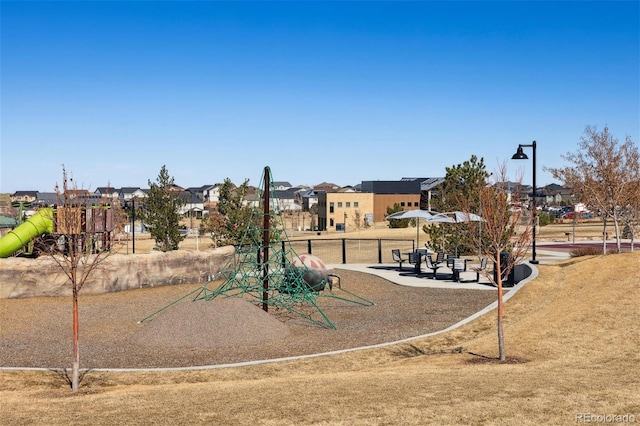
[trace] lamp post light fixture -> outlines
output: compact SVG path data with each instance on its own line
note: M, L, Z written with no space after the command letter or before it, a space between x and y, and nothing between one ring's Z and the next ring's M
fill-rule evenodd
M536 233L537 219L536 190L537 192L536 183L536 142L535 140L530 144L519 144L517 151L512 157L512 159L517 160L528 159L528 156L523 152L523 148L531 147L533 151L532 160L533 164L533 180L532 184L533 188L532 194L533 202L533 211L532 218L533 222L532 235L532 258L530 263L535 264L540 263L536 259Z

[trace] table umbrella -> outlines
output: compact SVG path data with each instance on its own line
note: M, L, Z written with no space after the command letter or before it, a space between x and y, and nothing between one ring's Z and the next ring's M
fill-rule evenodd
M484 222L485 220L480 216L476 214L459 211L455 211L453 212L446 212L441 214L452 218L455 223L470 222Z
M393 213L393 214L386 216L386 220L393 219L408 219L413 218L417 219L417 246L419 246L419 232L420 228L419 224L419 220L424 219L426 223L431 221L450 222L454 222L453 218L443 217L442 218L441 213L425 210L416 209L418 210L407 210ZM438 220L431 220L435 218Z
M431 218L430 222L445 222L454 223L477 222L484 222L485 220L480 216L476 214L459 211L453 211L449 212L440 213ZM444 240L444 228L443 230L443 242ZM479 252L481 251L479 248Z

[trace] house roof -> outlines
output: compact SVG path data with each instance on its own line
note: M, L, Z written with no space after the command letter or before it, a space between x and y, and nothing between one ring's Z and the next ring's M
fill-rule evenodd
M355 192L355 191L351 186L348 186L341 188L335 192L344 193L348 193Z
M40 192L39 194L38 192L37 202L41 204L49 205L53 205L58 203L58 194L54 192Z
M38 191L17 191L11 196L29 196L36 197L38 193Z
M95 189L94 193L107 194L114 194L119 193L119 190L117 188L111 187L99 187Z
M302 197L305 198L317 198L319 192L313 189L310 189L302 193Z
M436 187L442 183L446 179L443 177L404 177L400 180L405 182L410 181L420 181L420 187L421 191L428 191Z
M319 184L318 184L313 187L314 190L322 190L328 192L334 192L340 189L340 186L333 183L323 182Z
M545 195L554 195L558 194L563 195L571 195L573 192L572 188L566 187L556 184L550 184L542 188L538 188L538 191Z
M272 198L285 199L293 199L295 193L289 190L275 190L273 195L272 193Z
M123 194L130 194L140 190L142 189L138 187L123 187L122 186L121 191Z
M206 191L204 190L212 189L220 185L221 184L206 184L208 185L203 185L198 189L202 192Z
M188 191L182 191L178 196L189 204L202 204L202 200L200 200L197 196L197 195L192 192Z
M431 177L433 178L428 178L422 181L421 184L421 191L429 191L443 183L446 179L443 177Z

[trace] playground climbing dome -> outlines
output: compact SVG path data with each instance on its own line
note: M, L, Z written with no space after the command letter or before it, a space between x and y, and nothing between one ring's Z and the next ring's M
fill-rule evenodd
M280 201L270 195L275 193L270 169L267 165L264 169L259 190L262 198L262 206L253 208L240 242L234 253L216 275L208 282L141 320L140 322L150 321L156 316L177 303L189 298L200 303L219 297L240 297L262 307L267 313L271 309L277 312L284 311L299 316L320 327L336 329L335 325L322 310L318 302L322 298L331 298L347 303L371 306L372 302L342 288L338 277L328 273L325 267L312 267L305 263L297 253L293 250L286 234ZM218 287L211 288L212 284L222 282ZM337 286L333 282L334 277L338 279Z

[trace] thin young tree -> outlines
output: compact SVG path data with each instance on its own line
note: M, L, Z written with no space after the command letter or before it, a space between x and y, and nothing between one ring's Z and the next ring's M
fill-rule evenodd
M638 165L639 159L638 147L628 135L622 145L610 132L606 125L602 131L598 131L595 126L587 126L578 146L578 151L566 154L561 157L572 165L561 168L548 168L554 178L561 180L565 185L573 188L574 192L579 193L583 201L591 210L596 211L603 221L603 255L607 252L606 240L608 219L613 221L618 253L621 249L620 238L621 215L635 204L637 196L637 183L640 178Z
M525 257L532 240L532 222L526 215L525 211L520 209L512 209L511 198L519 196L510 192L508 182L505 163L502 163L492 182L479 182L473 198L463 197L458 197L457 202L462 212L469 214L478 214L481 208L483 222L469 222L466 227L461 227L459 232L465 233L464 238L481 248L480 257L486 257L488 262L493 262L496 273L485 269L479 272L497 287L497 328L499 360L506 361L503 319L504 313L503 290L503 280Z
M39 251L49 255L68 279L72 289L73 341L73 360L71 378L67 377L74 392L78 391L80 380L79 327L79 293L89 278L109 256L117 250L116 246L111 244L111 232L118 224L113 221L118 220L111 210L111 199L102 198L96 206L91 202L87 191L79 188L76 183L63 166L62 184L57 184L55 190L58 204L51 212L51 219L54 224L54 235L59 238L52 245L50 239L43 237L37 243Z
M625 208L622 209L621 214L621 224L623 225L622 238L626 238L630 239L630 250L634 252L634 243L637 235L640 230L640 178L636 182L629 186L629 201ZM640 172L637 174L640 176Z
M627 160L629 181L625 189L625 193L623 197L622 205L619 207L620 219L622 227L622 238L630 238L630 250L634 251L634 245L635 237L640 228L640 152L637 146L631 146L627 153Z
M366 225L362 214L360 210L356 210L353 214L353 220L354 226L357 230L358 232L362 230Z
M313 231L317 230L318 212L319 207L318 204L314 204L309 208L310 218L310 224L309 229ZM303 220L304 222L304 217Z

